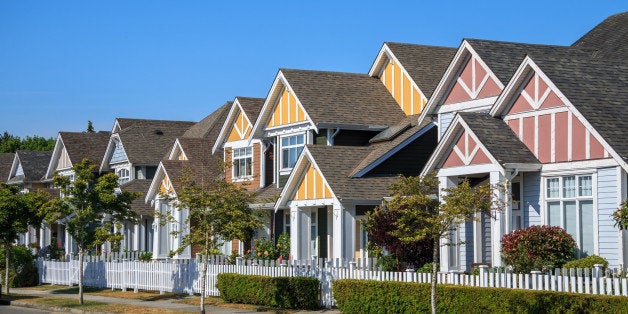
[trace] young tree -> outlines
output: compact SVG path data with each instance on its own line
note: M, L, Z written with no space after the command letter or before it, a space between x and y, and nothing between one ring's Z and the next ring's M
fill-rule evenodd
M87 128L85 132L88 133L95 133L95 132L92 121L90 120L88 120Z
M112 173L106 174L98 178L95 175L97 167L90 159L85 159L78 163L73 165L72 169L75 173L75 180L71 182L69 177L57 175L53 178L54 186L59 187L63 197L51 200L46 207L46 221L55 221L62 218L66 218L66 227L69 234L74 240L78 247L79 263L79 296L80 304L83 304L83 256L86 251L94 247L100 236L110 234L110 223L122 222L126 221L135 222L137 218L135 212L131 210L131 202L140 195L126 191L118 191L118 176Z
M42 191L33 192L31 193L21 194L19 186L12 186L4 183L0 183L0 238L5 250L5 277L6 293L9 294L9 288L10 252L14 242L18 239L18 234L26 232L29 225L32 226L39 226L41 222L39 211L42 206L48 199L49 195Z
M440 239L448 236L460 224L470 220L474 220L480 213L492 216L494 210L503 210L503 204L496 195L496 187L492 187L488 184L472 187L467 180L463 181L457 186L447 188L442 190L442 203L438 199L439 180L432 175L423 177L407 177L401 176L398 181L391 185L393 196L391 201L387 203L388 207L401 213L397 220L393 222L394 228L390 233L404 243L415 243L424 239L432 239L433 243L432 260L433 260L431 294L431 303L432 313L436 313L436 286L437 264L439 256Z
M249 206L252 200L252 194L243 187L227 181L222 177L202 182L195 180L190 170L186 169L182 177L178 179L181 187L177 191L176 196L163 196L168 200L174 202L177 209L190 211L184 223L190 227L184 234L183 230L177 232L182 235L182 242L176 253L180 253L189 246L202 248L203 266L201 281L201 291L200 312L205 313L204 301L205 297L207 264L210 253L218 249L222 244L222 239L239 239L244 242L250 242L255 231L263 226L266 213L263 209L254 209Z

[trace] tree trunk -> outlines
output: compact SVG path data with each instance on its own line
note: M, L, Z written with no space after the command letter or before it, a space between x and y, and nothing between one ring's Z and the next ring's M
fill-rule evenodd
M5 243L5 275L6 295L8 296L10 292L9 277L10 261L10 257L11 243L6 242L8 243Z
M439 255L439 238L434 238L433 255L432 261L433 267L432 271L431 294L431 312L432 314L436 314L436 287L437 279L436 281L438 263L437 263Z
M83 248L79 246L79 301L82 306L84 304L83 291Z
M205 302L206 280L206 275L208 266L209 244L210 238L208 233L206 231L205 236L205 240L203 256L202 261L204 262L203 264L203 268L201 278L202 286L201 293L200 308L200 312L201 314L205 314L205 306L204 302Z

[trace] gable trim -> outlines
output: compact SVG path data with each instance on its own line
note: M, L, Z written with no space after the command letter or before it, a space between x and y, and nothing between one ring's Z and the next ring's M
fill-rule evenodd
M240 103L238 97L236 97L229 112L225 121L222 126L219 134L217 139L212 148L212 155L219 149L224 146L230 131L236 121L237 115L240 111L244 116L244 117L249 123L249 124L253 125ZM251 132L249 137L251 137L253 134L254 127L252 127Z
M53 151L51 160L49 162L44 179L52 179L57 164L64 147L65 147L60 132L57 137Z
M109 165L110 155L112 155L115 149L115 146L114 139L117 139L122 147L126 155L126 150L122 141L117 133L116 134L112 134L109 140L107 148L105 152L104 158L102 160L101 165L99 171L102 172L107 171L105 170L110 170ZM130 162L127 155L127 162L131 163Z
M152 180L148 190L145 199L145 203L152 201L156 198L159 192L159 189L164 178L168 178L168 181L170 181L169 177L162 162L160 162L157 169L156 173ZM176 197L176 192L173 185L172 192Z
M177 138L168 156L168 159L171 160L178 160L178 156L176 156L177 149L177 147L180 152L185 158L185 160L188 160L189 159L185 153L185 152L180 142L179 138Z

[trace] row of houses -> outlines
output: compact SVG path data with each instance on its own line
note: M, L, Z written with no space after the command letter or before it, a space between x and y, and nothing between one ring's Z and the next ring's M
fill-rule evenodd
M255 194L254 206L268 210L269 222L256 236L274 239L286 231L290 236L292 258L366 258L368 237L362 223L366 214L390 195L389 186L400 175L424 175L435 171L443 189L462 181L508 185L510 192L501 195L510 205L494 219L482 217L459 226L448 239L442 239L441 271L468 271L473 264L502 265L500 239L504 234L533 225L555 225L564 228L577 240L579 257L594 254L605 257L613 267L628 263L628 235L615 227L610 214L628 197L628 147L625 140L627 129L628 69L626 43L628 36L628 12L609 17L569 47L472 39L464 39L458 48L384 42L367 73L345 73L307 70L279 69L265 98L235 97L198 122L117 118L110 132L87 133L59 132L53 153L19 151L12 156L0 156L9 184L21 184L25 190L49 187L54 172L72 177L71 165L87 157L101 164L99 172L115 172L120 178L120 188L140 192L145 196L132 204L141 217L140 224L122 226L123 249L152 251L154 259L164 258L181 243L171 232L185 229L186 211L173 211L174 203L162 196L167 193L176 198L180 176L189 168L197 180L213 179L217 171L216 157L229 165L224 174L228 181L240 183ZM47 246L53 238L69 253L74 251L72 241L65 231L62 220L25 234L24 242ZM244 244L234 240L223 244L224 253L243 252ZM160 223L157 213L175 212L176 222ZM189 248L174 258L189 258L193 253Z

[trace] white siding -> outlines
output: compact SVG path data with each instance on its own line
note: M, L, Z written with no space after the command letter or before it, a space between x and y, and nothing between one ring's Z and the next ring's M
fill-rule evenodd
M598 237L599 255L607 259L610 266L617 267L619 264L619 240L618 231L613 222L611 215L618 207L618 192L617 171L616 167L598 169L597 185L598 229Z
M127 160L127 157L123 148L120 142L119 141L115 141L115 147L114 151L110 160L110 163L122 162Z
M439 114L439 133L441 139L444 133L445 133L451 122L454 116L455 112L446 112L448 113L443 113Z
M522 211L523 218L522 227L526 228L533 225L541 225L540 194L541 185L540 172L527 172L523 174L523 180Z

